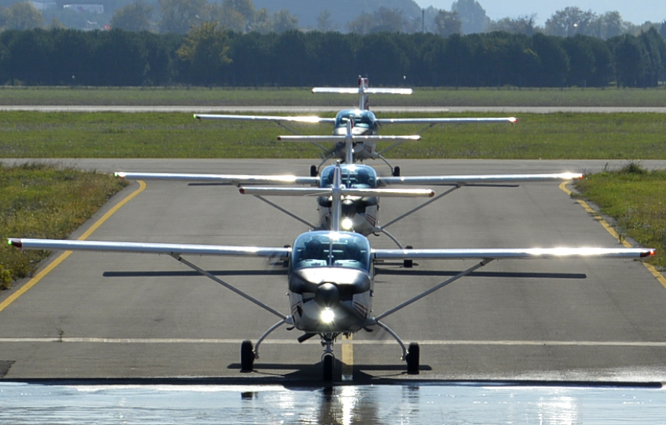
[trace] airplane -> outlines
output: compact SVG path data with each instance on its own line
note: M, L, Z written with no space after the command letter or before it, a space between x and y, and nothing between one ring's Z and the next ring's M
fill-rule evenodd
M202 114L193 114L198 120L229 120L273 122L282 127L296 134L296 136L280 136L278 140L291 141L311 142L324 151L324 159L318 166L312 165L310 169L310 176L316 176L322 165L330 158L346 159L345 139L347 135L347 126L350 121L353 125L353 161L362 161L370 159L380 159L386 163L391 170L392 175L399 176L401 171L399 166L392 166L383 154L405 142L417 140L420 133L439 124L488 123L516 123L518 118L512 117L465 118L378 118L369 108L369 94L395 94L408 95L413 93L412 89L404 88L369 88L369 79L359 76L358 87L347 88L329 87L316 87L312 89L312 93L324 93L359 94L359 108L340 110L334 118L329 118L313 116L278 116L256 115ZM334 125L332 136L303 136L286 125L293 123L325 123ZM416 135L408 136L378 136L379 127L388 124L423 124L427 125ZM397 142L381 151L377 151L377 142L386 140ZM318 143L322 142L335 142L334 149L328 149Z
M342 184L349 189L365 189L364 196L349 194L342 199L342 230L357 232L365 236L384 234L392 240L399 248L404 248L399 240L388 231L388 227L465 186L485 186L513 185L530 182L565 181L583 178L583 174L570 172L530 174L454 175L426 176L379 176L374 168L370 166L346 161L342 164L329 165L317 176L217 174L171 173L115 172L118 178L137 179L178 180L242 186L267 184L274 185L289 185L316 186L316 188L294 187L244 187L244 193L253 195L264 202L313 229L327 230L331 228L333 212L330 192L336 168L341 168ZM264 196L294 196L296 195L317 196L318 223L314 224L269 200ZM383 197L426 197L430 199L382 225L379 224L379 199ZM419 186L450 186L449 189L436 196L432 190L418 189L393 189L393 187L406 185ZM404 266L409 267L412 262L406 261Z
M426 297L447 285L464 277L496 260L527 259L621 258L646 258L655 255L654 248L623 248L577 247L473 249L374 249L366 237L358 233L344 231L339 227L342 220L342 198L351 190L342 184L342 170L339 165L334 169L332 191L334 217L331 230L309 231L298 235L291 246L273 247L92 241L8 238L9 245L22 249L47 250L70 250L162 254L168 255L279 318L254 344L249 339L241 342L241 372L253 372L261 343L275 330L284 325L303 332L296 340L302 342L319 335L324 350L321 360L323 381L334 380L334 341L341 335L349 335L376 327L383 329L396 340L402 350L402 360L407 363L407 374L418 374L420 369L420 348L418 343L406 344L383 320L398 311ZM378 315L373 315L372 301L377 292L374 286L375 262L386 260L412 260L416 259L474 259L478 262L448 279L420 293L400 304ZM223 280L185 258L188 255L254 257L274 259L279 258L288 260L289 272L287 280L289 301L289 314L285 314ZM240 187L242 194L247 188Z

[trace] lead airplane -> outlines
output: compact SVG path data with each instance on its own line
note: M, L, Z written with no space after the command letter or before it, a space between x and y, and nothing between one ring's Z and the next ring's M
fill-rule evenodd
M418 343L410 343L408 347L395 332L383 322L387 317L498 259L550 259L595 258L645 258L656 254L653 248L623 248L581 247L470 249L373 249L369 240L361 234L342 231L340 227L343 196L358 195L358 191L343 186L341 167L336 166L331 191L334 215L332 229L306 232L297 236L291 247L273 247L123 242L62 240L9 238L9 244L21 249L50 250L70 250L162 254L168 255L279 318L254 344L249 339L241 343L241 371L248 372L254 370L254 361L259 358L259 346L271 332L284 325L303 333L298 338L299 343L319 335L324 350L321 359L323 380L328 381L334 380L334 359L333 346L337 337L378 327L387 331L398 343L409 374L418 374L420 367L420 348ZM475 259L479 262L448 279L378 315L373 314L372 300L377 293L374 286L374 262L385 260L412 260L416 259ZM289 313L285 314L221 279L183 257L190 255L229 256L243 257L280 258L288 260L289 270L288 279Z
M333 87L316 87L312 89L313 93L359 94L359 103L357 108L341 110L337 114L335 118L329 118L314 116L279 116L257 115L201 114L195 114L194 117L200 120L212 120L269 121L283 127L298 135L295 136L280 136L279 140L288 141L301 141L313 143L325 152L324 159L318 166L312 165L310 171L311 176L316 176L320 168L328 159L336 157L341 160L346 160L347 156L345 144L348 123L353 123L353 162L371 159L381 159L390 167L392 175L400 176L400 168L392 166L382 154L407 141L414 141L420 139L418 135L405 136L379 136L378 132L381 125L394 124L423 124L427 125L419 133L427 129L440 124L487 123L514 123L518 120L514 117L454 118L377 118L369 108L369 94L389 94L408 95L413 93L412 89L406 88L370 88L368 78L359 76L358 87L343 88ZM295 130L287 125L293 123L324 123L333 125L333 132L331 136L302 136ZM376 150L379 141L391 141L396 143L380 151ZM328 149L320 144L322 142L335 142L334 149Z

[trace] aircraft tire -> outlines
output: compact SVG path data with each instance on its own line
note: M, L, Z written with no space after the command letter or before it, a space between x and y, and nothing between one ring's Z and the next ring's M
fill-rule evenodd
M404 269L405 268L412 268L413 266L413 260L409 259L405 259L403 262ZM409 245L408 245L404 248L407 249L413 249L413 246Z
M252 372L253 368L254 359L255 359L252 342L248 340L244 340L241 345L241 372Z
M328 382L333 381L334 363L334 355L326 353L322 357L322 377L323 381Z
M392 171L393 176L397 177L400 176L401 170L399 166L395 166L393 169L393 173Z
M316 177L318 174L317 166L313 165L311 165L310 170L310 176L312 177Z
M420 347L418 343L410 343L408 348L408 352L406 357L407 365L407 373L411 375L419 374L420 360Z

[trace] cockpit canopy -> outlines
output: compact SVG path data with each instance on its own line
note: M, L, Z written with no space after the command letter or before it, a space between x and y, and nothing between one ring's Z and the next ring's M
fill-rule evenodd
M350 268L369 272L371 249L367 238L359 234L343 232L313 231L304 234L298 237L293 245L291 266L293 270L309 267L335 267Z
M346 164L341 167L341 176L342 184L348 188L377 188L377 175L375 170L370 166L354 164ZM334 175L335 166L327 166L321 174L320 187L332 187Z
M367 110L351 109L340 111L337 115L335 121L335 129L346 129L347 123L350 119L353 120L354 134L375 134L377 129L376 117L373 112Z

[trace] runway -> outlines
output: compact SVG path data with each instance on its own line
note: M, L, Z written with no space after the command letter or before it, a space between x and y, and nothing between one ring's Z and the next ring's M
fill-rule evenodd
M404 341L421 343L421 374L406 376L398 345L384 332L361 333L336 345L337 371L349 370L354 383L383 382L390 380L490 380L666 382L666 289L640 262L625 260L507 260L493 263L385 320ZM168 256L109 254L74 252L0 313L0 374L4 379L149 378L191 377L255 383L319 381L321 347L315 339L300 345L296 340L299 334L281 327L265 342L253 373L240 373L240 340L257 338L277 320L270 314L258 309L212 281L197 275ZM402 243L420 247L471 248L577 246L618 246L619 242L556 183L528 183L515 188L465 187L389 228ZM87 239L100 240L275 246L288 244L307 227L253 197L240 195L235 187L148 181L146 187L105 221ZM104 172L131 171L265 174L294 172L307 174L311 160L70 160L50 161ZM377 265L374 312L381 313L473 264L465 261L421 261L412 270L391 263ZM194 257L190 260L282 311L288 312L284 267L259 260ZM404 175L597 171L607 166L608 161L536 161L396 160ZM314 199L286 198L276 202L313 222L316 215ZM413 206L413 201L382 199L379 220L385 223ZM76 238L116 204L140 187L133 183L71 237ZM388 237L370 237L374 247L393 247ZM644 161L645 168L666 168L666 161ZM1 295L0 303L19 288Z

